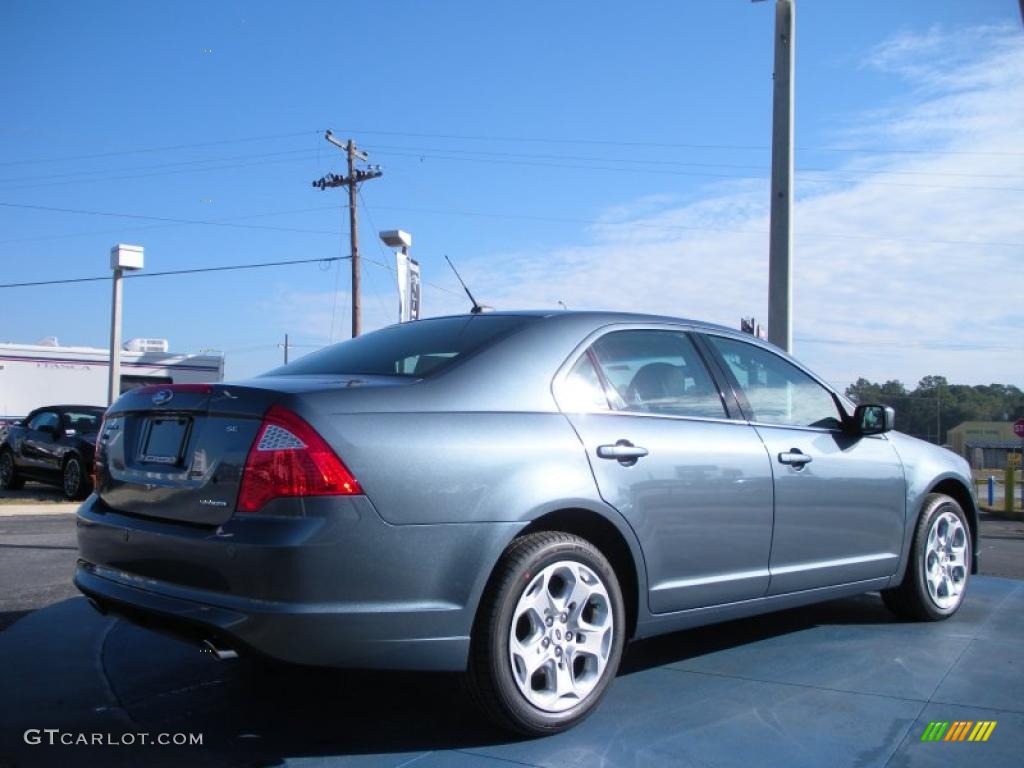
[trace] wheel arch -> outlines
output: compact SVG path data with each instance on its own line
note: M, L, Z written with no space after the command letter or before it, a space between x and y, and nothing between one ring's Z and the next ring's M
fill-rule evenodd
M568 504L540 513L531 519L526 526L517 531L514 538L542 531L560 531L576 535L591 542L607 557L619 581L626 613L627 640L635 635L641 607L647 603L640 599L646 588L646 580L642 564L642 555L636 541L607 516L591 508L573 504ZM477 599L474 614L479 608L480 600L493 581L500 560L500 556L492 565L483 589Z
M972 494L967 486L959 479L951 476L943 478L936 482L928 489L927 494L938 493L944 494L954 499L964 511L967 519L971 535L972 554L971 574L977 573L978 565L978 559L977 550L979 531L978 511ZM915 519L920 516L923 505L922 501L922 507L917 510Z

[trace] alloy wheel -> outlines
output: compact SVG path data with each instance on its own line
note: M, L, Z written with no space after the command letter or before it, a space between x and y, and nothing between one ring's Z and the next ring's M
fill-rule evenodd
M69 499L75 498L79 491L81 480L81 468L77 459L70 459L65 467L63 481L63 486L65 494Z
M922 565L925 580L930 598L940 609L947 610L959 603L967 578L967 559L968 535L958 516L948 510L936 515L929 528Z
M579 562L564 560L546 566L530 580L519 599L513 614L509 640L509 658L515 682L523 696L534 706L546 712L563 712L580 703L593 691L604 675L613 644L615 625L607 588L591 568Z

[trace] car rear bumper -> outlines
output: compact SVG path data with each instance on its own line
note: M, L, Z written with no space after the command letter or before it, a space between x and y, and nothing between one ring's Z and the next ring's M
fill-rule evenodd
M308 499L302 517L238 516L216 528L118 514L93 495L80 508L77 516L79 553L74 583L99 608L149 628L243 653L252 651L291 663L358 668L453 670L465 669L475 608L492 566L521 524L497 523L391 526L382 520L365 497Z

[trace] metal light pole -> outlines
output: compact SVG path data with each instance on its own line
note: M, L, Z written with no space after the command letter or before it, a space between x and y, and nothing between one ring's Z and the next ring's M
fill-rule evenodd
M120 393L121 312L122 308L122 277L125 270L143 269L144 251L142 246L118 244L110 249L110 265L113 273L112 306L108 387L107 403L109 407Z
M771 197L770 214L769 288L768 340L788 352L792 352L792 297L791 288L792 268L791 259L792 253L791 236L793 189L795 15L795 0L777 0L775 14Z

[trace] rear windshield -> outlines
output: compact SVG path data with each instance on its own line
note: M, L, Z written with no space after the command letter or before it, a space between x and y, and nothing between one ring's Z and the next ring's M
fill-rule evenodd
M487 315L472 315L416 321L388 327L314 352L294 362L267 372L267 376L315 374L393 375L423 378L486 346L523 328L540 318L532 316Z

